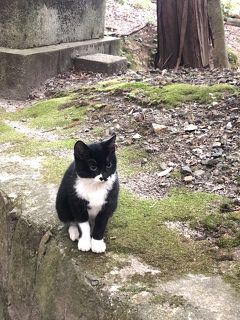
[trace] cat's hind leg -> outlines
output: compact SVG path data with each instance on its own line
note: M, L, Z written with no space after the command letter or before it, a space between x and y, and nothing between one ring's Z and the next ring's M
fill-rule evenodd
M69 228L68 229L69 236L72 241L77 241L79 239L80 235L78 227L76 224L70 224Z

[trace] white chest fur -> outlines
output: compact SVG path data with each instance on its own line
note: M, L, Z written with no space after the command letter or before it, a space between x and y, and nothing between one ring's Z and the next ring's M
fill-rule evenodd
M108 193L112 188L114 182L115 182L116 178L116 174L114 174L109 177L107 181L103 182L101 181L96 181L95 179L89 178L83 178L79 177L77 178L75 183L74 188L78 197L87 201L88 201L88 213L90 218L95 218L101 209L104 204L105 204Z

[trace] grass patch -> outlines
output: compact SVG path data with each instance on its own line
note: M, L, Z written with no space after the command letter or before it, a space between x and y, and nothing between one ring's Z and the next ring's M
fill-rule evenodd
M179 307L186 305L188 303L186 299L182 296L174 295L172 295L166 292L160 295L155 295L152 299L151 301L156 304L160 304L162 305L166 304L172 306L176 308Z
M65 158L58 159L49 157L43 164L43 165L42 173L43 181L47 183L53 183L60 184L61 179L62 179L64 173L70 164L71 163L71 159Z
M26 141L26 136L22 134L18 133L12 128L4 123L0 121L0 142L1 144L6 143L15 143L19 144Z
M122 93L127 98L136 100L141 103L148 105L161 105L167 107L176 107L181 105L184 103L195 102L202 103L202 104L211 102L214 97L215 101L223 98L225 93L233 93L237 89L230 85L226 84L218 84L210 86L204 85L178 84L172 84L166 85L162 87L153 86L147 83L141 82L125 82L118 80L112 80L103 82L98 85L97 90L103 92Z
M149 172L154 170L157 169L157 165L155 164L153 159L149 160L142 168L142 160L145 158L149 158L149 156L146 151L143 150L136 146L127 146L117 150L117 154L118 164L119 170L122 176L129 177L130 177L144 170L144 172Z
M175 220L197 220L207 214L210 205L220 197L204 193L174 193L169 197L162 200L142 200L132 195L125 190L122 190L118 210L111 220L108 235L109 239L115 239L109 241L111 251L124 252L136 254L149 263L160 268L162 275L182 274L186 272L204 272L211 271L214 264L214 261L209 252L206 243L195 242L181 237L177 232L168 229L164 224L164 221Z
M105 129L102 127L94 127L91 131L91 132L93 135L99 137L97 136L101 136L105 133Z
M8 114L8 118L10 118L14 120L29 119L28 123L28 127L45 128L63 127L70 124L75 121L82 121L87 111L88 105L84 106L76 104L71 107L61 109L60 106L65 104L74 100L77 96L76 94L72 94L66 97L56 98L44 101L38 102L28 108L22 110L14 114Z

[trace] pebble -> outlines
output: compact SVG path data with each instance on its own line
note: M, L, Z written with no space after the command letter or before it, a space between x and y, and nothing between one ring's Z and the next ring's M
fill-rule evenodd
M221 157L223 153L223 149L221 148L214 148L211 153L211 156L215 158Z
M210 159L202 160L201 162L202 164L207 166L208 167L212 167L216 165L219 161L218 159L214 158L215 159Z
M152 123L152 125L154 132L158 134L167 129L167 126L154 123Z
M184 129L185 132L190 132L194 131L198 129L198 126L191 124L184 127Z
M228 122L226 126L227 131L228 130L231 130L232 128L232 123L230 122Z
M200 169L195 171L194 170L194 175L199 177L205 174L205 171Z
M217 141L212 144L212 148L217 148L221 147L222 143Z
M190 167L186 165L185 165L181 167L180 172L184 175L188 176L192 174L192 171Z
M173 167L169 167L171 168L168 168L165 170L158 173L157 174L158 177L163 177L169 174L173 169Z
M138 134L133 135L133 137L131 137L135 140L137 140L141 139L142 136L141 135L137 133Z
M116 130L120 130L121 128L122 127L118 124L116 124L115 128Z
M193 176L189 175L187 177L186 175L183 179L184 181L189 183L193 181Z
M165 162L161 162L160 165L161 170L166 170L168 167L166 163Z

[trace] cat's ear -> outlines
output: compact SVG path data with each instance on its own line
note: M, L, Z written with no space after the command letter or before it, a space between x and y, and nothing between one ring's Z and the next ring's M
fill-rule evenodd
M106 147L109 151L110 152L111 152L115 151L115 147L116 135L113 135L111 138L105 141L104 142L104 143Z
M74 156L78 159L82 160L87 158L88 156L89 158L89 149L87 145L83 142L81 141L77 141L74 146Z

